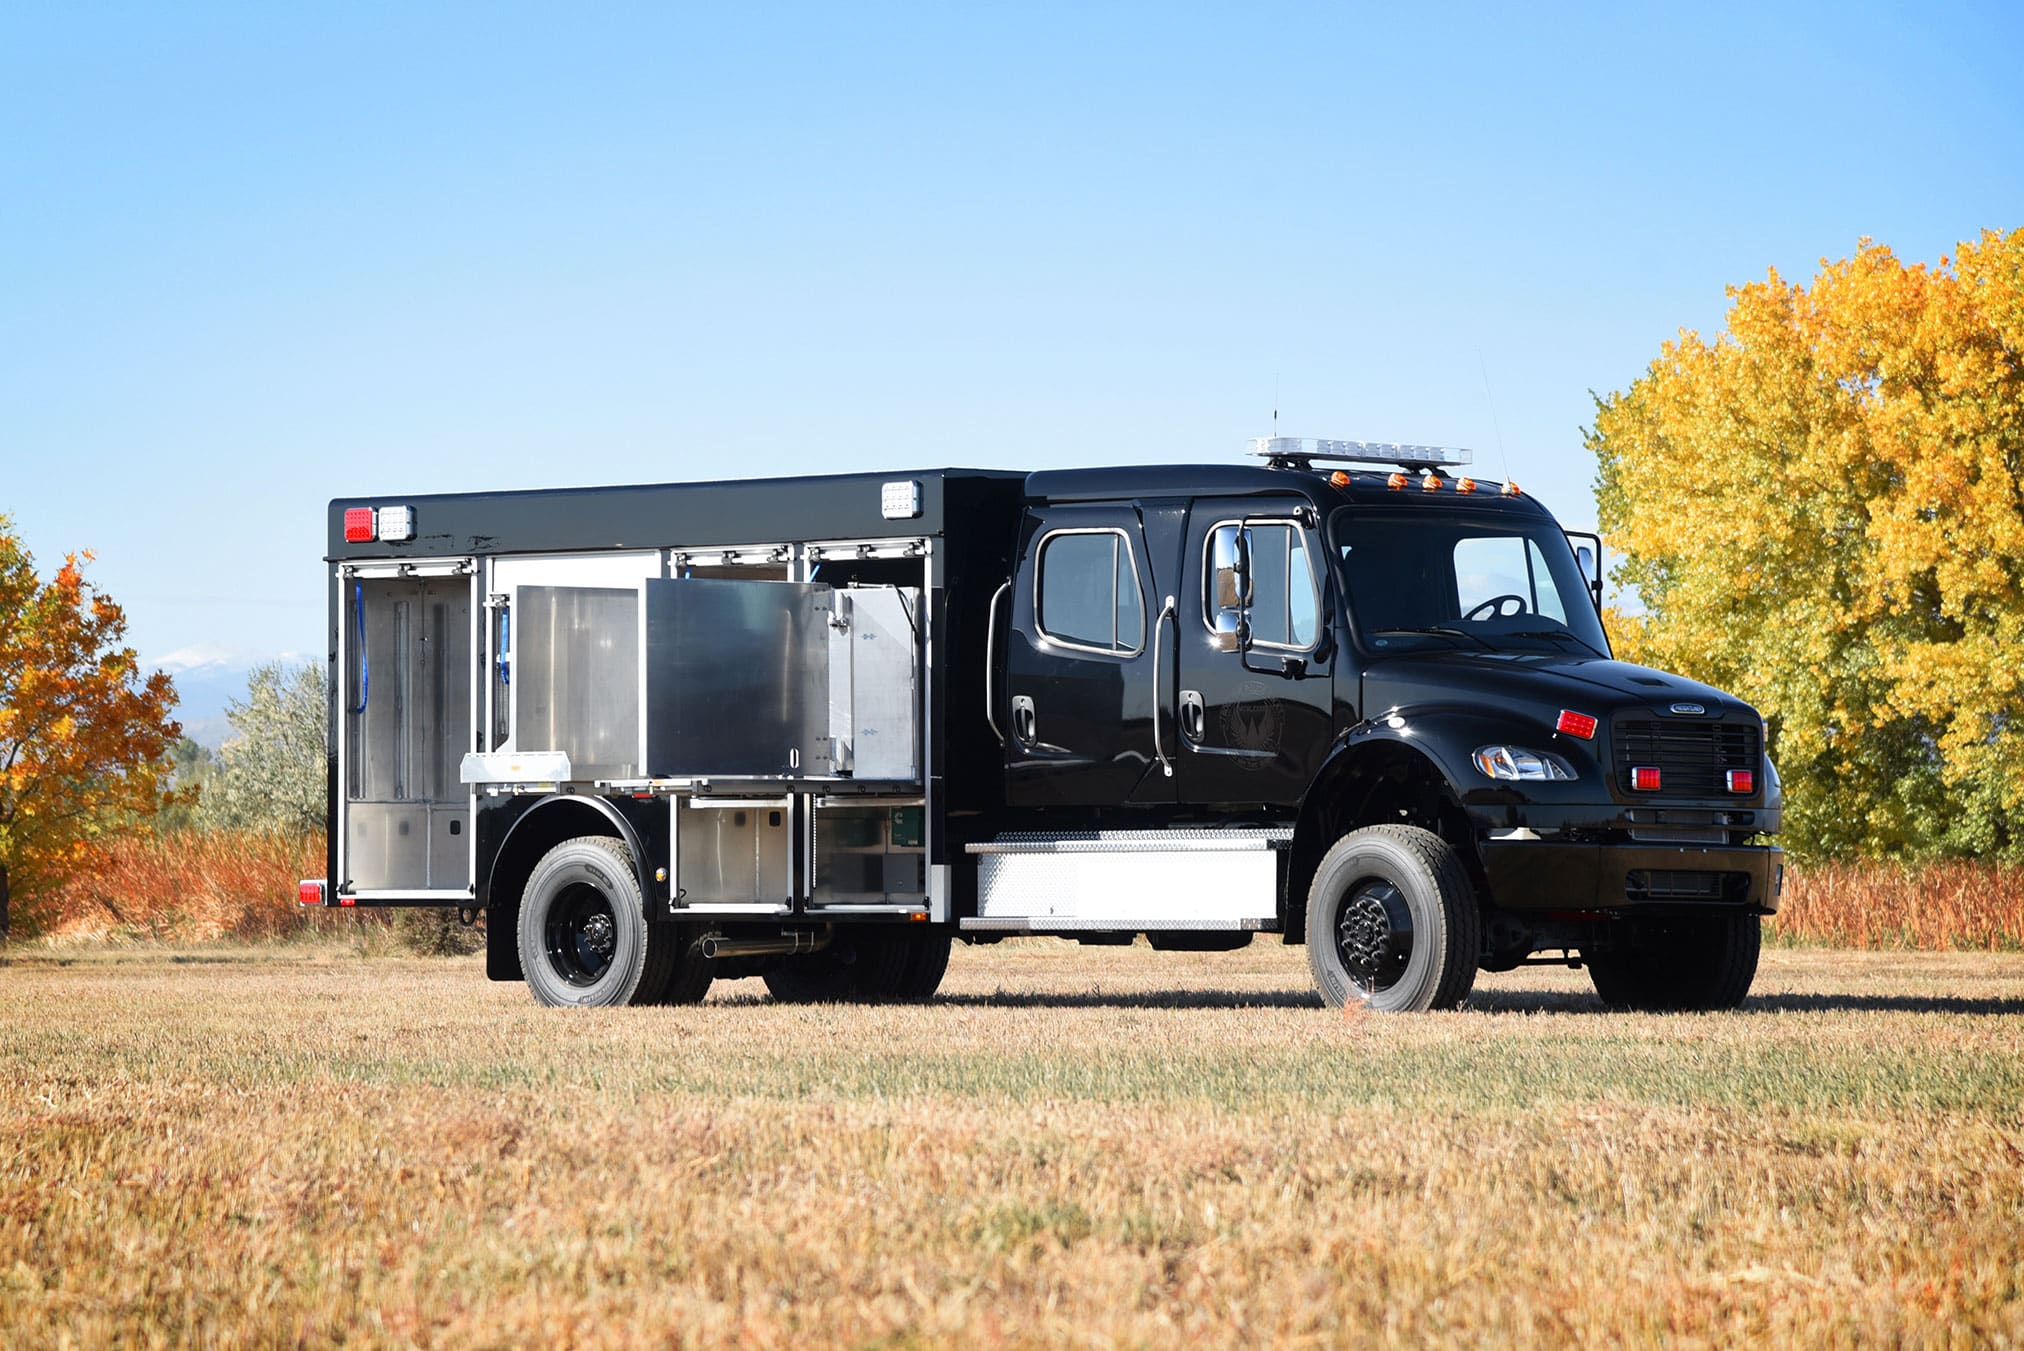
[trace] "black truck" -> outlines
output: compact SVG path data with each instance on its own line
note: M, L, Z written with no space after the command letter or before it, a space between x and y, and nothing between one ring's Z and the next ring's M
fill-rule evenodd
M1570 535L1518 487L1459 475L1466 451L1271 437L1247 464L1006 472L957 470L341 500L329 504L329 876L300 884L304 905L448 905L486 923L488 972L554 1005L693 1002L718 978L760 977L780 1000L925 998L938 987L954 940L985 944L1016 933L1197 952L1236 949L1262 931L1305 946L1322 997L1396 1011L1454 1007L1478 972L1537 962L1585 965L1607 1004L1638 1008L1731 1008L1746 996L1782 880L1780 792L1758 713L1719 689L1613 660L1600 621L1600 541Z

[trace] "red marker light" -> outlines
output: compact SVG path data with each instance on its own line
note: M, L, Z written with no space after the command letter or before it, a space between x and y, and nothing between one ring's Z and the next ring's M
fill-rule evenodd
M371 507L347 508L344 514L344 537L346 542L371 542L375 537L375 512Z
M1661 785L1661 770L1655 767L1634 767L1632 771L1632 786L1634 790L1652 792L1660 791Z
M1556 731L1586 740L1594 738L1598 722L1596 717L1568 710L1561 710L1556 725Z
M1727 786L1730 793L1749 794L1754 791L1754 772L1749 770L1729 770L1727 774Z
M305 906L320 906L324 904L324 882L320 880L300 880L298 884L298 904Z

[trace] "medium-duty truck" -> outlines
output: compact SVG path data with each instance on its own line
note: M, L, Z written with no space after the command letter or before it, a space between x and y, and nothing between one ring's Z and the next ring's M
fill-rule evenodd
M952 946L1026 935L1194 952L1237 949L1262 932L1305 947L1322 998L1406 1011L1459 1005L1478 972L1536 962L1585 966L1607 1004L1643 1008L1730 1008L1745 998L1782 880L1780 791L1758 713L1721 690L1613 659L1600 621L1600 541L1569 535L1517 485L1457 475L1466 451L1267 437L1245 464L1003 472L960 469L581 489L342 499L329 504L329 876L300 885L305 905L442 905L485 920L487 972L552 1005L693 1002L718 978L760 977L779 1000L926 998L938 987Z

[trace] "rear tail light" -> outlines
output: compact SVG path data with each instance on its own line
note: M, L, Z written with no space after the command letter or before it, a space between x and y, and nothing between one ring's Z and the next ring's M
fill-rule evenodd
M325 891L325 881L320 879L298 881L297 902L304 906L322 906L326 904Z
M1598 723L1597 717L1568 710L1561 710L1556 725L1556 731L1582 739L1593 739Z
M1727 774L1727 785L1729 792L1737 794L1749 794L1754 792L1754 772L1749 770L1729 770Z
M372 542L375 537L375 512L371 507L347 508L344 514L344 538L346 542Z
M1661 770L1656 767L1634 767L1631 772L1631 785L1634 790L1652 792L1660 791L1661 785Z

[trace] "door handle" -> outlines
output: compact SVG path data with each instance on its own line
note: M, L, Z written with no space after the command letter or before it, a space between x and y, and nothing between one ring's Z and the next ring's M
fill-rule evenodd
M1192 742L1201 742L1205 728L1205 711L1202 696L1198 690L1182 690L1181 695L1181 721L1184 738Z
M1030 745L1037 743L1037 718L1032 696L1014 695L1011 701L1014 736L1023 743Z

